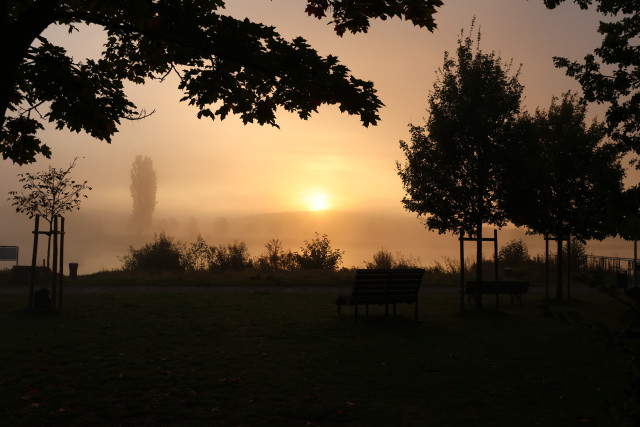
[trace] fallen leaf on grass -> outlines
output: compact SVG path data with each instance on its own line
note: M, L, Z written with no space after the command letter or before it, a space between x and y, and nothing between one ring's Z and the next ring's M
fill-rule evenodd
M356 403L355 402L351 402L347 401L345 406L350 407L352 407L356 405Z

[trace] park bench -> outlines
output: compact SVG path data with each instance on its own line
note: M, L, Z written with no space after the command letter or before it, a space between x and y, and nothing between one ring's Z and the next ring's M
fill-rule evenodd
M423 269L357 269L352 294L338 296L336 303L339 317L341 313L341 305L347 305L354 306L354 315L357 320L359 305L365 305L367 315L370 304L384 305L387 318L389 313L389 305L393 305L393 314L396 315L396 304L400 303L415 304L415 317L417 321L419 316L418 293L424 271Z
M478 282L471 281L466 283L465 294L471 296L477 294L478 287L480 295L496 295L496 308L499 308L499 295L510 295L512 305L514 298L518 300L521 305L522 303L521 295L528 293L529 286L529 282L517 281L481 282L479 287Z

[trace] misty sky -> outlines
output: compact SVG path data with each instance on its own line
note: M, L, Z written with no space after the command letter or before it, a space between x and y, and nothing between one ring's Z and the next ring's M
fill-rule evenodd
M363 128L357 116L341 115L337 107L324 107L307 122L285 111L278 114L280 129L243 124L237 117L231 115L224 121L197 120L195 109L178 101L181 96L176 79L139 86L129 84L126 91L138 107L156 112L146 120L122 123L111 145L86 135L54 130L52 125L41 136L54 152L51 161L40 157L35 165L20 167L3 160L0 172L0 195L18 187L16 173L68 165L75 156L81 157L73 175L94 186L82 208L83 213L102 212L130 213L132 209L129 172L136 155L146 155L152 159L158 180L156 218L180 218L301 211L324 206L333 210L406 215L400 203L403 193L401 182L395 171L395 161L403 159L397 141L409 139L408 123L422 124L426 115L426 100L442 62L444 50L454 51L461 28L467 31L474 16L482 34L481 49L486 52L494 50L506 61L513 59L515 70L522 63L521 80L525 87L524 109L547 108L553 95L559 96L566 90L578 91L578 84L552 65L553 55L579 59L599 45L600 38L596 31L600 14L582 11L570 1L553 11L546 10L541 0L447 0L435 17L439 28L433 33L399 20L375 21L368 34L336 36L326 21L317 21L304 14L304 2L296 0L228 0L226 13L275 26L284 38L303 37L322 55L335 54L359 78L373 81L385 106L381 113L382 122L377 127ZM64 30L49 28L45 34L54 42L59 41L77 58L96 55L105 37L98 28L85 28L69 37ZM3 233L14 224L26 225L26 217L9 211L10 203L5 200L3 208ZM604 117L603 111L592 107L590 113ZM632 175L628 184L636 184Z

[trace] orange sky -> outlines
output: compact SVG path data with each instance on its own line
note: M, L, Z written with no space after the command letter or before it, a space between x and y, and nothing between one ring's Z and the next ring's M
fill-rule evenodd
M277 115L281 129L243 124L233 115L223 121L197 120L195 110L178 101L181 95L174 78L166 82L127 87L128 93L138 107L157 112L143 121L123 123L110 145L85 135L53 130L53 125L44 132L43 139L53 150L52 160L41 159L34 165L20 168L4 160L0 172L0 195L17 188L16 173L68 165L75 155L82 157L73 176L88 180L93 189L81 210L88 212L111 210L123 213L132 210L129 173L135 155L151 156L158 179L156 218L226 215L308 210L322 197L327 208L344 211L383 212L387 214L407 215L400 204L403 194L402 185L395 171L395 162L402 159L397 141L408 138L408 123L422 124L426 114L426 100L445 50L454 51L461 28L467 31L474 15L483 35L481 46L484 51L496 50L506 60L513 58L515 67L522 63L521 81L525 86L525 109L548 108L551 96L579 86L552 65L552 56L557 55L580 59L600 43L596 30L599 16L568 3L553 11L545 9L541 0L447 0L437 15L438 29L434 34L398 20L374 23L368 34L336 36L326 22L306 17L302 0L229 0L226 13L275 26L286 39L302 36L323 55L334 54L360 78L374 81L385 107L381 112L382 121L377 127L363 128L357 117L340 114L337 107L325 107L307 122L285 112ZM88 28L71 37L53 27L45 33L52 40L59 40L77 57L95 54L104 37L97 28ZM27 221L23 215L9 214L3 224Z

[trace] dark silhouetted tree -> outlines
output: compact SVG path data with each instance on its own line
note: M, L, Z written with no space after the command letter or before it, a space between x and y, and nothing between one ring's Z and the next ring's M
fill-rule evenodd
M10 191L10 200L18 213L26 213L30 219L38 215L47 221L49 225L49 232L47 250L47 267L50 267L51 232L53 232L54 217L80 209L81 200L88 197L84 192L92 189L86 181L79 183L72 179L71 172L76 164L77 158L72 161L69 167L57 169L50 166L47 171L43 171L33 174L28 172L18 174L19 181L22 185L21 191Z
M585 124L586 104L574 94L565 93L560 100L554 96L548 111L537 110L535 116L523 115L518 126L519 136L510 147L512 153L509 157L507 177L504 181L505 205L510 220L516 225L526 227L530 232L548 236L558 239L558 270L557 297L562 298L563 243L572 236L582 242L594 238L599 239L616 234L615 222L619 217L620 200L623 188L622 179L625 174L613 145L605 142L606 132L604 124L594 121L589 127Z
M364 125L376 124L381 103L371 82L358 79L334 56L322 57L300 37L290 41L283 39L273 27L231 17L221 12L226 2L222 0L155 0L71 1L2 1L0 9L0 56L3 60L3 76L0 80L0 152L4 158L20 164L33 162L38 154L50 156L51 150L36 135L46 121L55 124L56 128L87 132L93 137L110 142L122 119L135 119L146 116L125 95L123 82L143 83L148 79L163 79L172 72L178 76L183 99L198 109L197 116L224 119L230 112L239 115L243 123L276 124L276 108L281 107L306 119L323 104L338 104L341 112L359 116ZM442 0L389 0L382 2L359 2L336 0L306 0L306 14L321 19L330 11L336 34L367 32L370 19L403 18L431 31L436 27L433 17ZM107 40L100 58L81 61L71 57L63 47L55 45L42 35L43 30L58 25L73 33L79 24L98 25L107 32Z
M406 157L406 164L397 163L397 169L407 195L401 200L405 208L423 218L427 228L443 233L447 232L464 233L477 239L477 257L476 280L482 282L482 225L487 224L502 226L507 219L500 203L501 199L500 188L505 148L509 141L510 127L518 117L523 87L518 80L519 71L510 76L511 66L494 53L484 54L470 36L464 38L460 36L455 57L445 52L444 63L428 99L429 115L425 126L410 125L411 145L401 140L400 145ZM476 297L476 306L480 309L481 301L479 293Z
M601 20L598 31L603 37L601 45L591 54L585 55L583 63L560 57L553 57L556 67L565 69L567 75L574 78L581 84L586 101L608 104L606 119L607 133L619 144L617 148L624 152L633 151L640 155L640 61L638 37L640 30L640 5L639 1L621 0L574 0L581 8L585 9L595 2L598 11L604 15L606 22ZM547 7L554 8L566 0L544 0Z
M131 178L130 190L133 201L133 219L136 227L145 228L150 227L152 215L155 209L157 184L156 174L153 168L152 160L149 157L138 155L133 163L130 174Z

